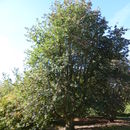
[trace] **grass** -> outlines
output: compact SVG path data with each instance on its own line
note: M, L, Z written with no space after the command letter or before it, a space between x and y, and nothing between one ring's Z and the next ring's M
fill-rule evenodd
M108 125L110 124L105 125L105 123L100 126L96 126L96 125L95 123L91 124L89 124L88 120L86 126L80 124L79 126L79 123L77 127L76 125L76 130L130 130L130 104L127 104L126 107L125 112L120 114L121 115L118 115L116 119L117 121L116 123L115 121L115 124L112 124ZM95 117L97 116L94 110L92 109L90 109L90 114L91 112L90 116ZM119 120L120 121L124 121L123 125L122 123L121 125L118 121ZM93 126L91 127L90 125L94 125L94 128ZM61 129L58 130L65 130L61 128ZM99 123L96 124L99 125L101 124ZM117 123L119 123L119 124L120 125L116 124ZM100 122L102 123L104 122Z
M127 104L126 107L125 111L123 112L125 113L121 113L121 114L117 116L117 119L121 119L128 120L130 121L130 104Z
M75 129L78 130L130 130L130 126L110 126L112 127L107 127L103 128L105 127L101 128L85 128L81 129L83 128L79 129Z
M127 104L126 107L124 114L125 112L125 114L129 114L130 112L130 104Z

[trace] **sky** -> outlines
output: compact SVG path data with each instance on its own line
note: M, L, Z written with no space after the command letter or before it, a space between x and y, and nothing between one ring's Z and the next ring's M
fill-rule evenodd
M12 75L11 73L14 68L18 68L22 72L24 68L24 60L26 56L25 51L30 48L31 44L31 43L27 42L25 37L26 31L25 27L30 27L36 23L36 18L41 18L44 14L49 12L52 4L56 0L0 0L0 77L1 79L2 75L3 72ZM130 28L130 0L91 0L93 4L93 9L100 9L102 16L105 16L106 20L108 21L110 26L115 26L113 25L117 24L126 28ZM130 39L130 30L126 33L125 37L129 39Z

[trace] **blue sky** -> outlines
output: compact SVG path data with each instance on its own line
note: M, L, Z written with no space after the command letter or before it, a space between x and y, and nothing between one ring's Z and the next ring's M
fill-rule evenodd
M11 72L15 66L17 68L20 68L21 72L23 69L23 59L24 61L26 55L24 54L25 50L29 48L31 44L26 41L26 37L23 35L27 33L26 32L25 27L31 27L36 22L36 18L39 18L43 16L43 14L49 12L49 7L50 9L51 5L55 0L0 0L0 51L0 79L2 72L8 73L12 73ZM100 9L102 16L105 16L107 21L109 21L109 25L112 26L116 24L123 27L130 28L130 0L92 0L94 9ZM130 31L128 31L125 36L126 38L130 39Z

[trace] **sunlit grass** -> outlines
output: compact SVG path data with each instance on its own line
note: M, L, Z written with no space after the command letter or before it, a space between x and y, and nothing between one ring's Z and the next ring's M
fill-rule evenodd
M125 113L128 114L130 114L130 104L126 105Z

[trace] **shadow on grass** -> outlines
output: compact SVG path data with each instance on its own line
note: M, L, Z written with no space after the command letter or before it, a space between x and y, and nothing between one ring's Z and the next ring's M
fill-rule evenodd
M125 115L124 113L119 115L118 114L117 119L120 119L130 121L130 113L126 114Z
M92 117L80 119L79 118L75 119L73 123L75 126L75 130L130 130L130 122L129 118L130 120L129 116L120 116L122 117L118 117L113 121L115 122L110 122L110 121L101 117ZM63 124L58 126L62 126L62 128L58 130L65 130L63 129L64 127L64 122L60 123ZM58 123L59 125L59 120Z
M77 129L75 130L130 130L130 126L110 126L112 127L108 127L100 128L102 127L98 128L84 128L86 127Z
M94 129L93 130L130 130L130 126L114 126L106 128L102 128L98 129L100 128Z

